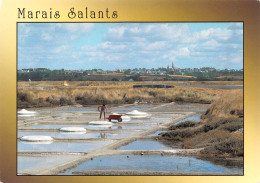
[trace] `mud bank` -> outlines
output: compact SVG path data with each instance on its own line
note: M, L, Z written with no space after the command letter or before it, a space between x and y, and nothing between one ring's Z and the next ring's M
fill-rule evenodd
M168 130L168 131L160 134L160 138L169 141L169 143L180 143L184 149L195 148L205 148L200 152L203 157L244 157L244 150L243 131L244 121L243 117L244 113L243 108L243 95L242 91L238 90L229 92L223 95L218 99L211 104L203 115L201 120L197 122L191 121L185 121L179 124L172 125Z

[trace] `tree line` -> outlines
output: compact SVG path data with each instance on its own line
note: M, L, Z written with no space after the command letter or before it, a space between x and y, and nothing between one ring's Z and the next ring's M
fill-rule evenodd
M96 69L80 71L64 70L65 69L56 70L52 70L44 68L38 68L34 69L23 69L18 71L17 76L17 81L27 81L30 79L33 81L60 81L64 80L73 81L83 81L87 80L87 75L100 72L105 73L102 69ZM206 67L198 69L197 68L193 69L188 68L186 69L178 69L170 70L166 68L153 69L159 72L164 72L163 76L164 80L178 80L173 77L168 76L170 75L175 75L194 76L194 78L184 78L181 80L201 80L199 81L206 80L243 80L243 70L233 70L235 69L227 70L229 69L219 70L213 68ZM141 81L141 75L150 75L146 74L134 73L130 74L132 70L130 69L126 69L122 71L117 70L114 72L120 72L124 74L129 74L132 79L136 81ZM216 78L220 76L227 76L229 77L224 77L220 79Z

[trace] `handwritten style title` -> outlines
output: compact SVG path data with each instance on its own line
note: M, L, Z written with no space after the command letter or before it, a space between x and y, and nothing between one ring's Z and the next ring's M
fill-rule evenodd
M87 6L83 11L81 10L75 10L73 6L68 12L67 14L68 18L73 19L89 19L87 18L96 19L108 19L112 18L114 19L118 18L118 16L117 11L112 11L107 8L104 10L96 11L87 9L89 8ZM28 10L25 8L18 8L18 18L21 19L36 19L40 18L45 19L58 19L62 16L61 15L59 11L53 11L51 7L47 12L46 10L42 11L34 11Z

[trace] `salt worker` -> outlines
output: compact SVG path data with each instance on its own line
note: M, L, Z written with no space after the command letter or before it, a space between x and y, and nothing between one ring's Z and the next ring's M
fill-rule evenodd
M102 115L103 112L104 114L104 121L105 119L105 115L107 111L107 108L105 104L103 104L104 105L100 105L98 108L98 111L100 111L100 118L98 119L101 119Z

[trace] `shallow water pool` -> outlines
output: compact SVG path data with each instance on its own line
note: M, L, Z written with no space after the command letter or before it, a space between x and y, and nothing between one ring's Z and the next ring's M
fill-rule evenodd
M197 114L195 115L194 115L179 121L175 124L177 124L187 121L200 121L201 119L201 114Z
M154 133L149 135L150 136L156 136L163 132L168 132L166 131L158 131Z
M172 103L174 104L171 104L154 109L150 110L152 112L205 112L207 109L209 105L209 104L190 103L180 104L176 103Z
M131 129L132 130L147 129L152 127L156 125L149 125L151 126L146 125L148 126L136 125L119 125L117 126L113 126L113 129L126 130L126 129L129 130Z
M172 155L173 156L150 155L127 155L115 155L113 156L104 156L95 158L91 161L85 162L79 165L75 168L69 170L64 173L59 174L62 175L71 175L73 172L85 170L123 170L128 171L126 170L133 171L163 171L186 172L201 172L210 173L208 172L217 173L242 173L243 169L240 167L226 167L223 165L217 165L212 163L208 161L204 161L193 157L187 157Z
M55 142L48 144L41 144L26 142L17 142L17 150L20 151L24 150L35 151L71 151L69 152L78 151L84 151L97 149L105 146L110 144L114 142L113 140L101 140L97 141L92 141L81 143L64 143L66 142L56 143Z
M75 159L80 156L73 155L75 156L61 156L43 157L28 157L18 156L17 159L17 172L20 173L24 172L37 171L45 169L51 168L60 164L65 163L71 160Z

